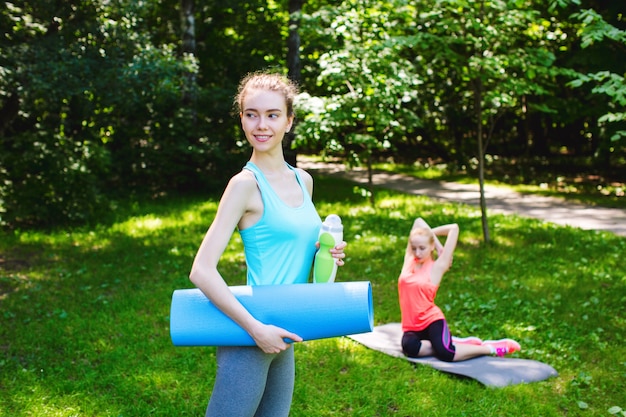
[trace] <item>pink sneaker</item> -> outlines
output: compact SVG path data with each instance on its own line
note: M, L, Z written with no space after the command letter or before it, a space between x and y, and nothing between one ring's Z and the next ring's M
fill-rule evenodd
M456 337L453 336L452 339L454 344L464 344L477 345L481 345L484 343L483 342L480 338L471 336L462 338Z
M489 340L482 342L483 345L491 347L494 352L497 356L502 357L508 354L512 354L513 353L521 350L521 346L515 341L511 339L501 339L499 340Z

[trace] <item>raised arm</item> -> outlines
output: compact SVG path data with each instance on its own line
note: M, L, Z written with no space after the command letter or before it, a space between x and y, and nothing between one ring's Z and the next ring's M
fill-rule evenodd
M445 243L441 251L439 251L437 260L435 262L431 271L431 281L438 286L444 274L452 266L453 256L458 241L459 233L459 227L457 223L438 226L432 229L431 229L436 236L446 236Z

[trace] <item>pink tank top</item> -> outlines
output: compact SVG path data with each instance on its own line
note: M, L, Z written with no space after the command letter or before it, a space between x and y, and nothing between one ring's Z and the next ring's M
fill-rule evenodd
M438 287L431 282L430 273L435 260L430 259L423 264L421 268L415 269L410 273L400 275L398 283L399 300L401 311L401 322L403 332L410 331L419 331L423 330L436 320L445 319L445 316L439 307L435 305L435 298L437 293Z

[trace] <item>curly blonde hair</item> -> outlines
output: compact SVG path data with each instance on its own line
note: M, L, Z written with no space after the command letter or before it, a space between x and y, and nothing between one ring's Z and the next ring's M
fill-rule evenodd
M414 237L419 236L423 236L428 238L428 240L429 244L434 246L435 242L435 237L434 233L430 229L422 227L415 227L415 228L411 230L409 237L409 241Z
M239 83L238 91L234 103L238 113L242 112L243 106L243 102L248 91L253 89L260 90L264 90L278 92L284 95L285 99L288 116L294 116L294 100L298 93L298 86L291 80L282 74L269 72L260 71L247 74Z

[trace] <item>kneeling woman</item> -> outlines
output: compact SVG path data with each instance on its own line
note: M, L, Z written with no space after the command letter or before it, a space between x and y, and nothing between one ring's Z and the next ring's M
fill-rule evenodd
M443 361L449 362L466 360L477 356L490 355L503 356L520 350L520 346L515 340L505 339L483 341L475 337L460 339L452 337L443 312L434 302L441 280L451 265L459 234L458 224L448 224L432 228L420 217L414 222L409 238L403 265L398 284L403 329L402 348L406 356L413 357L434 356ZM445 246L440 243L438 236L445 236ZM433 259L433 253L436 249L437 257Z

